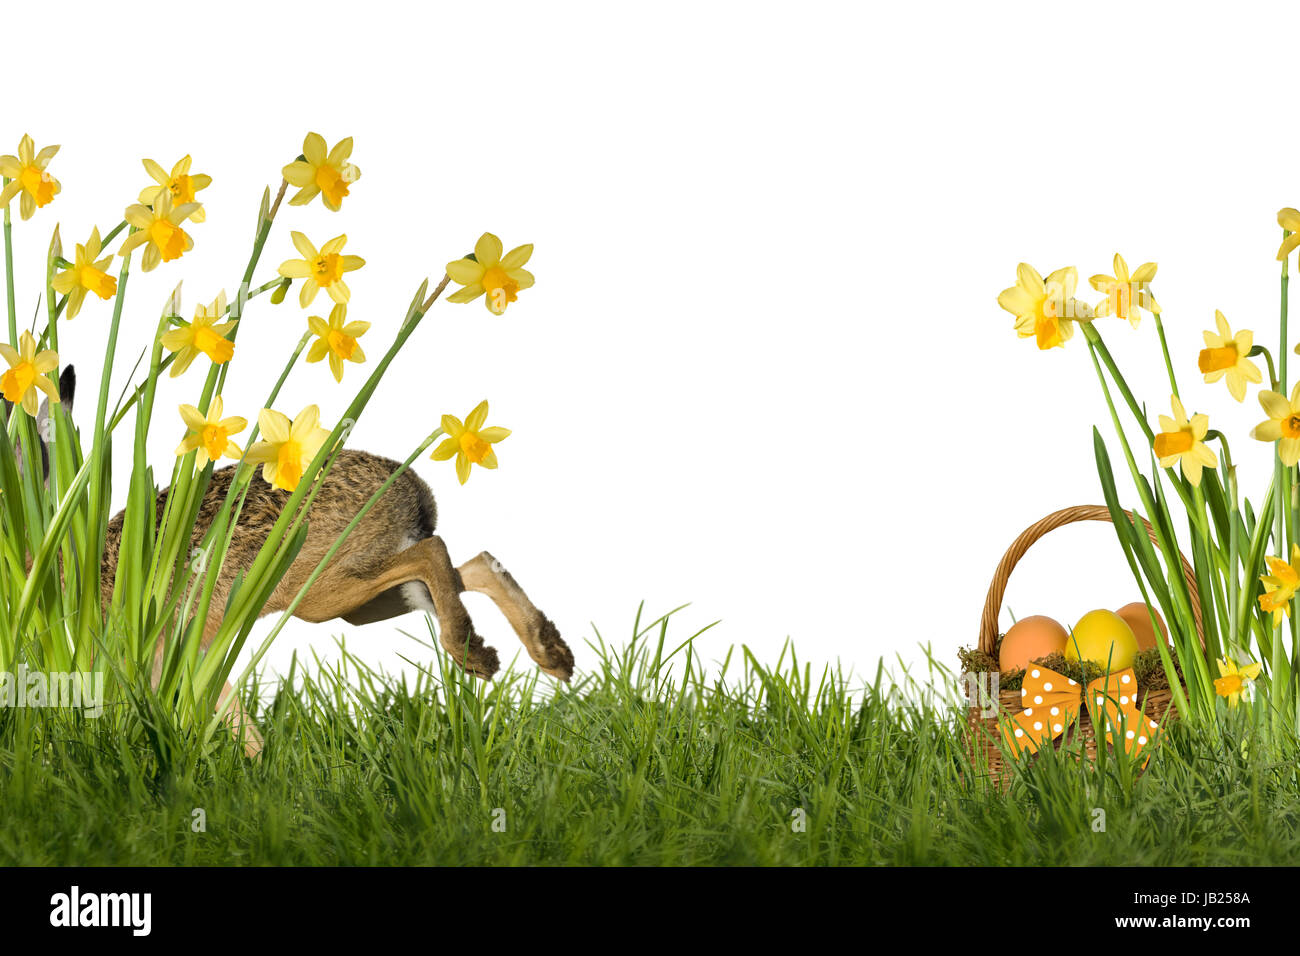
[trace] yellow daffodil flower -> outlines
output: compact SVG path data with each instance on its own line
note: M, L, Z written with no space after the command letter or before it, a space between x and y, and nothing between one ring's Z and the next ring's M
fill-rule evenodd
M349 137L342 140L327 154L327 142L318 133L309 133L304 141L303 158L285 166L282 171L283 178L300 190L289 200L291 205L306 205L319 194L327 208L338 212L343 198L349 195L349 185L360 178L360 170L348 161L353 147L353 139Z
M241 417L223 418L224 407L222 397L218 395L212 398L207 416L194 406L186 404L179 405L180 414L188 429L188 433L176 451L177 456L182 456L197 449L196 464L199 469L205 468L208 463L226 457L239 459L243 450L229 438L247 428L247 420Z
M66 318L73 319L79 312L87 292L92 292L104 300L112 298L117 292L117 279L106 272L113 259L112 254L100 258L101 242L99 231L96 226L85 244L77 244L74 264L58 273L53 279L51 285L55 292L68 297Z
M46 172L47 165L60 149L59 145L49 146L36 153L33 141L29 135L24 135L19 144L17 156L9 155L0 156L0 175L12 180L0 193L0 207L6 207L15 195L21 194L20 206L21 218L26 221L31 218L37 208L47 205L61 189L60 183Z
M319 408L315 404L304 408L292 422L283 414L267 408L259 411L259 427L266 440L257 442L247 453L246 461L263 464L263 479L274 487L291 492L296 489L304 473L331 433L319 425Z
M0 392L5 400L22 407L33 419L39 414L39 403L36 390L43 391L52 403L60 402L58 386L45 375L57 369L59 362L58 354L50 349L37 353L35 340L30 332L25 331L20 334L18 349L0 342L0 357L4 358L10 367L0 378Z
M347 272L357 270L364 266L365 260L358 256L340 254L347 240L346 234L327 241L318 251L303 233L294 231L291 235L294 245L305 258L285 260L279 267L279 274L284 277L305 280L300 291L300 304L304 309L312 303L319 289L324 288L335 303L345 304L349 301L350 292L342 277Z
M1184 407L1177 396L1171 396L1171 405L1175 417L1159 416L1160 432L1154 438L1153 449L1161 468L1169 468L1178 460L1181 464L1183 473L1194 486L1199 486L1203 467L1217 468L1217 457L1203 442L1208 430L1208 416L1200 414L1187 418Z
M169 191L159 190L152 208L142 204L133 204L125 209L124 218L135 229L120 246L118 254L124 257L141 244L145 244L142 265L144 272L152 271L159 263L177 259L193 247L193 239L181 228L181 224L199 208L199 203L189 202L173 207Z
M1032 266L1022 262L1017 269L1017 284L999 293L998 304L1016 317L1015 329L1020 338L1035 337L1039 348L1043 350L1064 344L1072 335L1074 321L1090 320L1093 316L1090 307L1074 298L1078 277L1076 267L1068 267L1054 271L1044 280Z
M370 322L356 321L345 324L347 306L339 304L334 307L327 321L318 316L309 316L308 321L311 332L318 337L308 353L307 362L312 363L318 362L328 356L331 371L337 382L342 382L344 361L362 363L367 359L357 339L370 328Z
M1289 255L1300 243L1300 210L1291 207L1287 207L1280 210L1277 215L1277 221L1280 227L1292 233L1283 240L1280 246L1276 257L1278 261L1286 260Z
M1254 662L1239 668L1235 662L1228 658L1219 658L1217 662L1221 677L1214 680L1217 695L1227 698L1229 707L1237 707L1247 682L1256 680L1262 669L1262 664Z
M1253 332L1244 329L1233 336L1226 319L1220 310L1216 310L1216 323L1218 332L1204 331L1203 336L1207 347L1199 353L1198 368L1204 375L1204 382L1211 384L1225 377L1230 394L1239 402L1244 400L1248 383L1261 384L1262 378L1260 370L1248 357L1253 345Z
M1111 315L1128 320L1135 329L1140 321L1140 308L1157 315L1161 310L1149 291L1149 285L1157 271L1157 263L1145 263L1131 273L1121 254L1115 253L1113 260L1114 275L1093 275L1089 281L1094 289L1107 295L1107 299L1097 305L1094 310L1096 318Z
M1289 400L1280 394L1271 390L1261 390L1258 394L1259 402L1270 419L1255 426L1250 435L1260 441L1277 441L1279 457L1285 466L1292 467L1300 460L1300 382L1293 389Z
M488 414L488 403L485 399L473 409L464 422L450 415L443 415L441 422L444 431L448 437L438 445L430 457L434 460L447 460L456 456L456 473L462 486L468 479L472 465L476 464L489 469L496 469L498 461L492 445L503 440L511 434L511 430L501 427L483 427Z
M161 338L163 347L177 354L170 371L170 377L176 377L185 372L199 353L207 355L214 364L226 364L233 356L234 344L226 336L237 325L238 321L221 322L217 321L227 312L227 298L223 290L210 306L198 305L192 324L167 331Z
M1281 625L1284 612L1289 617L1291 610L1291 602L1300 586L1300 545L1293 544L1290 564L1278 557L1266 556L1265 560L1271 574L1260 576L1265 592L1258 597L1261 609L1266 613L1272 613L1274 627Z
M147 187L140 192L139 203L152 207L156 202L161 191L169 195L173 207L196 202L197 193L211 185L212 177L205 174L191 174L192 157L187 154L173 166L170 174L159 164L150 158L142 160L145 169L157 185ZM205 221L205 210L200 206L189 214L188 220L197 223Z
M486 294L485 304L493 314L502 315L510 302L516 301L518 292L534 285L534 276L522 267L529 261L533 250L533 244L520 245L502 256L503 246L499 238L490 233L484 233L475 245L474 258L467 257L446 264L446 273L463 287L448 297L449 302L466 303Z

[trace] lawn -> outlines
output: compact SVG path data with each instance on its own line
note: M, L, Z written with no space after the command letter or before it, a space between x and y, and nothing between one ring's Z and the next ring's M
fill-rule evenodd
M970 780L960 707L931 694L890 692L881 671L865 686L838 673L817 674L788 652L766 667L741 647L703 669L697 640L674 635L667 615L618 648L598 637L579 659L597 662L553 694L533 670L511 671L490 685L463 676L432 640L412 639L411 658L433 668L408 682L374 673L349 654L333 667L300 668L257 716L268 743L260 761L249 760L222 734L205 747L145 693L93 720L68 710L7 708L0 713L0 864L156 865L367 864L901 865L1075 864L1228 865L1290 863L1300 851L1296 741L1270 745L1249 729L1249 707L1237 708L1214 735L1174 723L1145 773L1135 779L1114 761L1084 769L1067 759L1048 757L1020 765L1009 793Z

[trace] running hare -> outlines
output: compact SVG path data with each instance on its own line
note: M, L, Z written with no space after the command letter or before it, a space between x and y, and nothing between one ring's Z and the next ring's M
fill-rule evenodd
M574 656L551 621L533 604L512 576L486 550L457 568L441 538L435 535L436 507L430 488L411 470L398 479L358 525L295 610L294 616L314 623L340 618L354 625L380 621L415 610L436 615L440 644L472 674L489 680L499 668L498 654L477 635L459 595L467 590L487 594L501 610L533 660L546 673L567 682L573 674ZM263 615L285 610L346 526L400 464L362 451L342 450L329 471L308 514L309 529L301 551L262 610ZM216 633L235 577L253 563L290 494L267 484L259 473L254 476L215 588L200 644L206 649ZM214 471L201 506L191 542L196 549L222 505L237 465ZM124 520L121 512L108 523L101 575L102 602L106 609L111 600ZM231 723L251 756L262 750L260 734L235 703L231 709ZM60 380L60 395L70 415L76 378L69 366ZM158 521L166 504L167 490L157 494Z

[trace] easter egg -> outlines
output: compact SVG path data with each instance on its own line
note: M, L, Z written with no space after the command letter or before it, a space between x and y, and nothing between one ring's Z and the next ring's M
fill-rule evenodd
M1029 662L1064 650L1068 639L1068 633L1060 623L1046 616L1029 616L1018 621L1006 632L1001 644L999 654L999 667L1002 672L1026 668Z
M1156 639L1146 603L1134 602L1119 609L1116 613L1129 625L1135 636L1139 650L1144 651L1155 647ZM1158 610L1152 608L1162 638L1168 645L1168 633L1167 628Z
M1114 611L1098 609L1086 613L1076 625L1065 649L1065 659L1073 661L1081 660L1090 661L1115 672L1131 666L1138 649L1137 639L1131 627Z

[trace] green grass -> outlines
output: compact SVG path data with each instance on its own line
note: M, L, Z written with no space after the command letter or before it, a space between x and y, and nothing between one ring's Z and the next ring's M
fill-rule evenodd
M206 750L146 694L97 720L66 711L5 709L0 715L0 864L607 864L878 865L1077 864L1230 865L1291 863L1300 852L1296 742L1269 751L1245 725L1250 708L1240 708L1214 738L1175 723L1144 774L1134 780L1113 761L1091 772L1051 756L1022 766L1009 794L967 783L961 714L952 704L888 694L879 675L864 689L834 672L816 676L789 653L767 669L741 648L701 673L696 640L681 647L662 618L619 651L596 640L573 686L552 694L529 668L485 685L467 678L423 641L413 643L411 658L435 668L408 685L374 673L350 655L331 671L317 663L257 715L268 744L260 762L249 761L222 735ZM206 812L206 832L191 832L195 807ZM1093 832L1095 807L1105 810L1106 832ZM806 830L791 828L796 808L806 813ZM493 830L495 808L504 810L504 831Z

